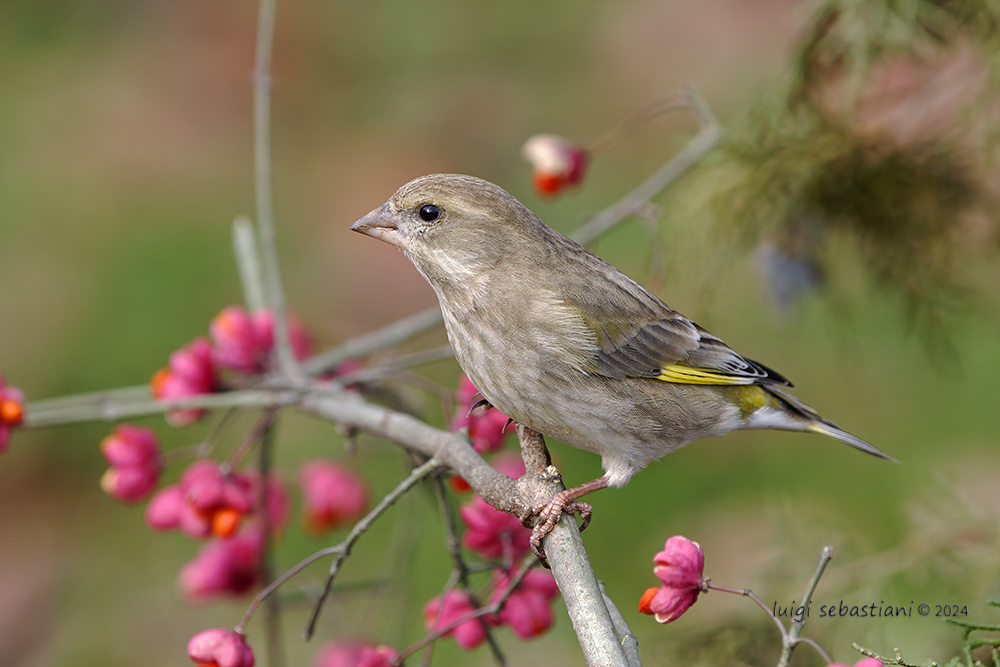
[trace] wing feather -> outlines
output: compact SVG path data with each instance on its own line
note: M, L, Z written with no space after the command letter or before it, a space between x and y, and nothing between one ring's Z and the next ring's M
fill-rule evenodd
M646 378L677 383L711 385L737 385L758 384L791 386L790 382L780 374L759 363L739 355L720 339L670 308L642 287L616 271L614 275L594 277L607 283L606 290L588 290L570 289L560 290L559 298L568 309L583 321L596 336L596 345L581 351L580 367L587 371L613 378ZM613 297L596 304L593 295L610 293Z

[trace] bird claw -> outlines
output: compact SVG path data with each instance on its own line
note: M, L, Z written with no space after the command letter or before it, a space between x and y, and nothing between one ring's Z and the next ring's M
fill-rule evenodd
M538 515L538 521L533 528L530 540L531 550L546 567L547 563L542 541L555 527L563 512L570 514L579 514L582 520L581 531L589 525L593 511L592 506L588 503L574 500L570 491L563 491L554 495L546 505L536 509L534 513Z
M480 399L474 402L469 409L467 413L466 417L470 416L475 409L482 407L486 411L493 408L493 405L484 397L477 393L476 395L480 396Z

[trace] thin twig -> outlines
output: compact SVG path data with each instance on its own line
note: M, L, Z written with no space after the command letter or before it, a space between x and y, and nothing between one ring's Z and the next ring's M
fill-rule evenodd
M629 667L641 667L641 664L638 653L638 640L631 630L622 614L606 591L605 586L603 581L598 580L598 584L612 620L617 635L619 639Z
M657 116L673 111L690 107L690 103L684 96L678 95L660 96L647 102L633 112L624 120L587 144L586 150L592 156L607 152L621 144L637 127Z
M636 188L616 203L594 216L570 237L583 245L588 245L621 221L635 214L648 204L654 196L682 175L710 151L717 144L721 137L721 128L708 108L690 87L685 93L701 125L700 131L682 150Z
M269 585L273 579L274 557L274 536L268 509L270 488L269 478L272 461L274 440L273 435L274 411L269 411L268 418L260 439L261 443L258 468L260 483L258 505L263 527L264 539L264 549L261 560L261 577L265 585ZM267 654L270 667L282 667L285 663L281 627L281 605L277 596L269 596L266 602Z
M600 665L604 667L628 667L628 662L581 538L575 518L564 514L551 532L543 540L543 547L553 575L560 590L575 632L588 665ZM517 432L523 447L540 449L525 460L526 468L535 469L546 456L543 436L527 429L518 428ZM534 476L543 480L548 477L551 481L542 489L546 502L556 492L564 488L558 478L552 480L547 468ZM533 476L528 472L519 481Z
M345 539L339 546L335 559L331 565L328 577L322 593L314 606L308 623L304 631L304 639L308 641L312 636L322 608L330 592L333 582L346 558L350 555L351 550L357 541L384 512L409 490L427 476L439 469L440 464L436 459L432 458L412 470L410 474L367 515L356 524Z
M412 470L410 474L371 511L354 526L344 541L337 545L325 548L314 553L278 577L269 585L260 591L249 606L236 630L241 633L245 632L246 626L261 603L274 593L278 588L311 564L327 556L337 555L339 563L346 557L357 541L379 517L401 497L426 476L436 470L440 464L432 458L422 465ZM332 578L329 578L320 599L320 605L331 590ZM318 604L313 613L318 613Z
M321 375L332 370L339 364L347 359L358 358L378 350L390 348L438 326L442 321L440 309L437 305L403 318L365 335L349 340L336 348L316 355L303 362L302 367L305 372L311 375Z
M787 667L795 647L800 641L799 636L805 624L805 615L803 614L801 619L793 621L788 633L784 638L782 652L778 662L778 667ZM828 545L823 548L817 568L807 587L802 599L802 606L808 608L817 585L833 555L832 545Z
M805 644L810 646L819 653L822 658L829 664L833 663L831 656L827 653L825 649L814 640L807 637L799 637L796 643Z
M781 634L783 646L788 642L788 634L785 628L781 622L767 606L749 589L738 589L720 586L706 581L706 587L711 590L744 596L750 599L758 605L776 624Z
M416 366L452 358L453 354L450 344L390 358L375 365L359 369L336 377L338 383L345 386L358 383L372 382L386 378L402 370Z
M258 419L253 426L245 435L230 457L228 463L231 469L238 468L242 461L256 444L267 442L273 423L278 411L278 407L271 405Z
M498 614L503 608L510 596L521 583L528 571L537 564L535 557L531 555L523 561L515 575L496 601L467 614L449 624L430 633L400 653L394 664L400 664L408 657L425 646L434 642L464 623L491 615Z
M948 617L950 618L944 618L945 623L950 623L964 628L970 632L974 630L993 631L1000 631L1000 624L984 624L965 621Z
M433 484L446 530L446 538L447 546L454 562L454 566L459 582L468 595L470 603L477 608L481 605L481 601L471 585L469 578L469 568L463 556L460 538L450 503L449 504L443 480L439 475L433 479ZM491 628L486 619L481 617L480 622L496 661L501 665L506 665L506 660L494 636Z
M261 0L259 7L255 65L253 77L255 181L255 190L258 228L266 278L267 300L274 318L275 351L280 371L291 383L302 384L306 377L297 363L291 346L286 305L277 256L272 183L271 132L270 127L271 58L273 46L276 0Z
M923 666L910 663L905 661L902 656L901 652L899 648L894 649L894 657L890 658L881 655L875 652L865 648L854 642L851 647L860 652L867 657L878 659L882 664L887 666L908 667L925 667ZM967 654L968 665L972 665L972 659L971 654Z
M279 406L295 405L303 396L302 390L273 389L262 388L201 395L171 400L156 400L150 394L148 385L74 396L72 402L66 398L40 400L29 403L26 413L26 426L41 427L90 421L116 421L121 419L160 414L176 408L227 408ZM326 391L322 387L313 389L313 393Z
M185 446L162 452L161 459L164 467L193 458L205 458L209 456L222 437L235 420L239 413L238 409L230 408L221 418L202 442L195 445Z
M266 308L265 290L260 258L254 229L251 221L246 215L241 215L234 219L232 233L233 249L246 305L249 312L255 312Z

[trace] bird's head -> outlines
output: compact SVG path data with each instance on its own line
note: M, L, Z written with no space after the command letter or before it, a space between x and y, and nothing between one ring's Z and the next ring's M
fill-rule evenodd
M433 174L418 178L401 187L387 202L353 224L350 228L400 248L433 285L462 282L470 276L481 276L507 259L531 250L533 240L544 236L545 227L528 209L503 189L487 181L470 176L450 174Z

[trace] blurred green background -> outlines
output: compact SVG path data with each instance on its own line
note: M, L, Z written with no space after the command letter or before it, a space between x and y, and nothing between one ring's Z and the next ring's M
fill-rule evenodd
M662 627L634 611L643 589L656 584L650 559L670 535L683 534L704 545L707 572L718 584L752 588L768 603L797 601L824 543L834 545L836 555L816 602L967 604L972 618L997 622L984 600L997 597L1000 437L997 265L977 256L956 261L972 297L941 320L951 347L927 344L902 295L884 285L849 240L832 234L823 249L830 289L807 295L791 317L774 317L738 212L715 206L733 173L712 160L659 198L666 275L657 277L646 231L629 221L596 244L595 251L642 282L743 353L776 368L796 382L798 397L903 462L893 466L819 437L768 432L735 434L679 451L639 475L627 488L594 495L595 518L584 537L595 568L638 635L644 664L774 664L777 648L775 628L747 601L711 593L678 622ZM454 0L325 3L290 0L279 3L274 74L274 165L280 251L289 299L324 348L434 304L433 294L401 254L348 231L348 226L414 176L443 170L473 174L500 183L554 227L567 232L626 192L682 146L698 126L683 112L652 121L621 147L594 163L582 190L552 201L536 198L518 148L532 133L555 132L583 141L599 135L651 98L693 84L726 127L745 127L749 111L780 87L813 6L786 0L654 0L467 3ZM234 216L253 212L251 86L256 5L232 0L3 0L0 13L0 366L6 379L33 399L142 383L241 294L228 239ZM111 425L95 424L19 433L0 461L0 665L187 665L183 647L194 631L238 623L244 601L192 608L176 596L173 577L197 549L190 539L146 530L140 510L109 501L96 484L105 466L96 445ZM417 491L361 542L341 581L373 584L332 600L312 645L298 639L307 611L295 608L283 620L288 665L308 664L317 645L330 638L359 635L402 648L422 636L421 606L444 586L450 568L433 496ZM960 633L932 616L897 619L814 619L807 629L841 662L854 663L853 640L889 655L898 645L913 662L955 656ZM349 458L333 426L291 415L280 423L277 464L290 482L300 462L321 455ZM527 644L499 631L513 664L580 664L582 659L560 605L554 632ZM405 475L406 463L393 446L362 435L354 461L377 492L388 491ZM579 484L600 474L598 457L554 443L567 483ZM294 524L278 546L278 563L286 567L339 537L310 539ZM435 664L489 664L486 648L467 655L445 640L435 653ZM168 448L199 442L208 425L177 430L151 418ZM435 382L454 388L460 370L451 360L420 369ZM443 422L434 398L412 394L433 424ZM444 342L440 330L406 346L415 350ZM322 565L300 578L307 593L321 580ZM795 664L820 664L802 647ZM995 250L995 237L973 244ZM256 618L250 641L263 633Z

